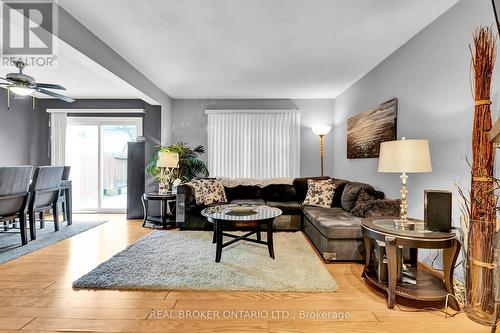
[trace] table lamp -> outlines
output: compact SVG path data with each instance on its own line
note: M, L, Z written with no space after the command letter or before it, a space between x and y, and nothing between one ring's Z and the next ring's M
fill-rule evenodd
M320 156L321 172L321 176L323 176L324 172L324 162L323 164L324 156L324 136L330 132L331 130L331 126L318 126L312 128L313 133L319 136L320 140Z
M378 171L386 173L401 173L400 177L402 182L401 193L401 202L400 219L395 221L396 228L413 230L414 224L408 222L407 187L407 173L417 173L432 172L431 159L430 154L429 145L427 140L407 140L404 138L401 140L389 141L381 143L380 150Z
M160 173L158 177L159 183L159 194L166 194L169 190L169 185L168 181L171 177L170 173L174 170L172 169L178 168L179 160L179 154L174 152L158 152L158 159L156 165L160 170Z

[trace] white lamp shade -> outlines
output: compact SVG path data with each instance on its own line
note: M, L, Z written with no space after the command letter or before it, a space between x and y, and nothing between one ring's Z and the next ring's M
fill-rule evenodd
M381 143L380 150L379 163L378 172L395 173L415 173L432 172L431 159L430 154L429 145L427 140L399 140L395 141L390 141Z
M314 134L319 135L319 136L328 134L331 130L331 126L315 126L317 127L312 127L312 130Z
M159 152L158 157L157 163L157 167L170 168L176 168L178 167L179 159L179 155L178 153L166 152Z

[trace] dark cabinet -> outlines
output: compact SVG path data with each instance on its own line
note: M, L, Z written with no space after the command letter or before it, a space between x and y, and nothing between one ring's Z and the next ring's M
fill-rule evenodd
M145 142L128 142L128 149L127 172L127 219L143 219L143 210L141 198L145 191Z

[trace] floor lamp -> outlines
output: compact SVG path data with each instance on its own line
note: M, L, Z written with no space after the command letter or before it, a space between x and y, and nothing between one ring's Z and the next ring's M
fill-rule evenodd
M324 174L324 136L328 134L331 130L331 126L319 126L317 127L313 127L312 129L313 133L319 136L320 140L320 156L321 172L321 176L325 175Z

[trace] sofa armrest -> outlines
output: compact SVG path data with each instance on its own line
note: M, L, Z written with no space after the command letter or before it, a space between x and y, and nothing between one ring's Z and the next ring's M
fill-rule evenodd
M176 202L176 223L184 223L185 221L186 210L185 195L184 193L177 193Z

